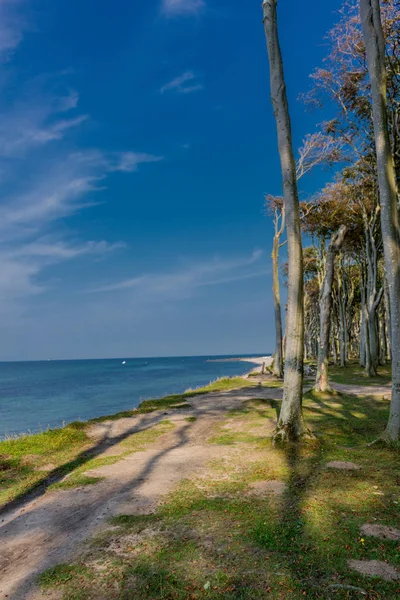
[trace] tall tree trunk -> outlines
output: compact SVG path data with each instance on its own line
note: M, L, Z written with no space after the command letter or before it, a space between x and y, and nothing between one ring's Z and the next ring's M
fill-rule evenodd
M384 315L382 312L379 316L379 324L378 328L379 334L379 364L382 366L386 364L387 348L386 343L385 324Z
M327 251L325 265L325 273L320 298L320 341L318 357L318 366L315 386L315 390L322 392L330 390L328 373L329 365L329 345L331 325L332 301L332 291L334 275L335 257L343 243L347 231L347 227L343 225L336 233L332 235Z
M336 341L336 337L334 333L333 333L331 337L332 350L333 358L334 365L337 365L338 361L337 350Z
M281 53L278 34L276 0L263 0L263 19L266 37L270 69L271 96L277 128L279 153L280 157L283 183L288 249L288 304L286 326L286 337L284 387L282 406L275 434L275 440L297 440L306 433L302 412L303 365L304 359L304 302L303 279L303 262L296 166L293 153L291 127Z
M365 310L364 308L365 304L363 300L362 301L360 312L360 355L359 353L360 365L361 367L365 367L366 363L366 331L365 314Z
M387 339L386 343L387 351L387 355L386 357L390 362L391 358L391 312L390 307L389 292L388 287L387 278L385 278L384 287L384 295L385 317L385 332Z
M360 0L360 8L363 32L366 49L368 66L371 82L373 115L381 209L381 222L386 271L388 282L391 313L392 369L392 398L388 424L383 437L390 442L399 441L400 437L400 286L400 243L399 220L397 201L397 188L395 176L393 155L391 149L388 129L386 99L387 90L386 81L385 52L385 42L382 27L379 0Z
M377 299L367 312L367 316L368 346L367 350L369 357L369 361L367 360L366 372L369 377L373 377L377 376L377 369L379 361L379 342L377 312L382 296L383 287Z
M347 342L346 319L344 303L342 298L339 298L339 304L340 326L340 367L346 367L347 351Z
M279 271L279 257L280 239L285 227L285 208L282 206L281 219L275 210L275 233L273 241L272 260L273 290L274 304L276 341L273 368L273 373L276 377L281 378L283 377L283 337L280 294Z

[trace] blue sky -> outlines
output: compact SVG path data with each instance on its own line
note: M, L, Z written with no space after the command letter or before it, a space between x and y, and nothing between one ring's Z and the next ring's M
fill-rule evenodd
M2 186L0 209L0 360L247 353L272 352L274 335L270 270L271 222L262 214L265 193L280 193L281 185L274 122L270 103L267 57L259 1L227 0L117 0L0 0L0 178ZM307 10L296 0L279 0L280 28L296 148L307 133L312 133L324 115L308 113L297 97L310 87L309 74L325 55L324 34L333 24L340 1L309 0ZM303 198L316 191L331 174L318 172L300 182Z

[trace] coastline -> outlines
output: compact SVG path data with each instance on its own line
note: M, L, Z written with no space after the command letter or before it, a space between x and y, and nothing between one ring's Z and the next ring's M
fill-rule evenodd
M263 366L267 369L271 367L273 362L273 356L272 355L268 356L264 356L253 358L238 358L242 362L249 362L257 364L258 366L249 371L244 377L248 377L254 374L262 374Z
M10 437L0 440L0 467L7 472L14 473L12 479L0 492L0 515L6 506L10 508L65 479L65 486L93 483L92 481L81 479L79 470L81 463L96 459L100 449L105 452L108 442L106 433L114 421L119 421L121 425L130 422L134 428L135 422L147 417L151 413L158 412L152 421L155 426L161 420L166 419L163 415L191 409L191 405L188 401L198 396L205 396L209 394L240 390L240 388L256 387L259 382L251 380L250 374L260 370L263 362L263 356L254 360L242 359L246 362L252 362L261 365L241 376L223 377L217 379L205 386L187 390L183 393L142 401L137 408L97 417L83 421L75 421L58 428L52 428L36 433L27 433L14 437ZM77 481L67 479L74 470L79 474ZM101 432L101 441L97 437L96 430ZM20 471L19 476L14 479L14 475ZM13 464L13 471L10 470L9 464ZM148 431L154 431L152 426Z
M262 373L263 366L267 369L271 367L273 362L273 355L265 355L267 356L245 357L222 358L220 359L208 359L207 362L222 362L220 363L229 362L246 362L258 365L252 369L242 377L249 377L251 374Z
M147 359L142 358L108 359L81 361L62 361L42 362L29 365L18 363L5 366L1 373L2 397L0 401L0 439L22 435L28 432L35 433L60 427L64 424L78 420L85 421L104 415L131 410L147 399L160 398L204 386L224 377L245 376L250 368L257 366L258 356L251 365L237 357L211 356L174 357Z

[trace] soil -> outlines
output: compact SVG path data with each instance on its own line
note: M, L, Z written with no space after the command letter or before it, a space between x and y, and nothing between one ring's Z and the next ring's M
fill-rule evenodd
M366 560L349 560L348 564L351 568L364 575L374 577L378 577L386 581L390 581L399 580L400 576L396 569L392 566L387 563L381 561L373 560L368 561Z
M400 541L400 530L396 529L392 527L378 524L366 524L361 527L361 535L375 537L382 539L386 539L396 541Z
M343 470L359 470L360 468L358 465L352 462L340 461L331 461L325 465L329 468Z
M262 496L265 494L273 494L278 496L283 494L287 486L284 482L276 480L269 480L265 481L259 481L255 482L250 485L250 494L255 495Z

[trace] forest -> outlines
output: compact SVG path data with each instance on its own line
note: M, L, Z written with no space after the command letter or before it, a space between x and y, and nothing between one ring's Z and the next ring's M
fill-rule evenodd
M264 20L271 74L271 94L277 125L284 193L282 197L266 196L266 208L274 223L272 262L276 339L273 372L278 377L284 376L284 399L275 439L297 439L309 433L302 419L301 406L304 361L316 361L315 390L329 392L329 364L344 366L357 359L367 378L376 377L381 366L392 363L392 402L388 426L381 439L392 443L400 440L400 247L398 187L400 176L400 1L394 0L346 0L333 27L327 34L327 53L323 63L310 74L311 88L301 99L310 110L324 109L331 117L321 123L318 130L306 136L296 155L292 145L291 126L278 33L276 0L265 0L263 4ZM331 182L308 200L298 200L302 176L317 168L330 169L333 173ZM283 272L288 299L286 307L281 304L280 271ZM283 334L282 320L286 321L286 334ZM281 257L287 246L287 261ZM286 309L286 319L281 314Z

